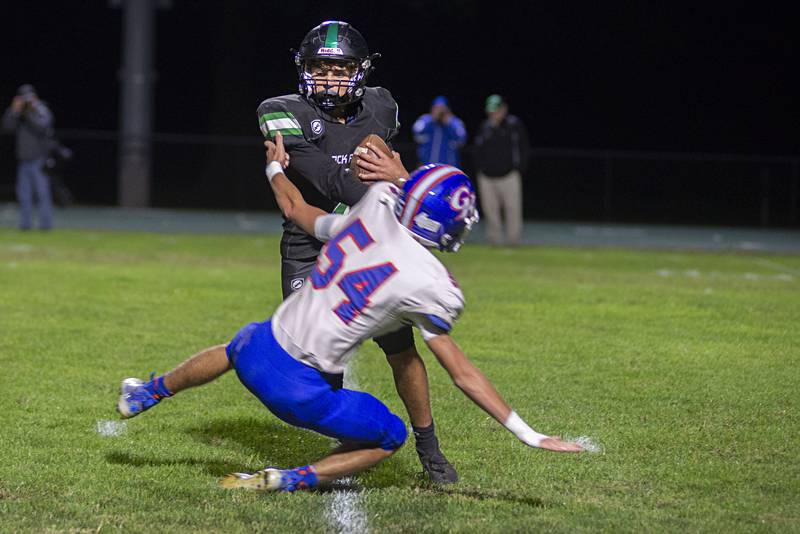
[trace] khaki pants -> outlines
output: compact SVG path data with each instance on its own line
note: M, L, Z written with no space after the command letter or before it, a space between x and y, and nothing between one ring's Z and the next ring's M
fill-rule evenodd
M478 184L482 207L482 215L488 224L487 237L491 245L497 245L505 243L516 245L520 243L522 224L522 179L519 171L514 170L504 176L491 178L478 172ZM501 209L504 215L507 234L507 241L503 237L501 218Z

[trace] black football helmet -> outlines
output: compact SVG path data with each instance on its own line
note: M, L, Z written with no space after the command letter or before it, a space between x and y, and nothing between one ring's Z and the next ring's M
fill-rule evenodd
M298 50L293 50L293 57L298 73L300 94L312 100L321 108L327 111L356 102L363 97L368 76L374 68L374 63L381 55L377 53L370 54L365 40L361 34L348 23L340 21L326 21L309 31L303 40ZM321 64L326 67L334 66L347 80L335 81L324 78L319 74Z

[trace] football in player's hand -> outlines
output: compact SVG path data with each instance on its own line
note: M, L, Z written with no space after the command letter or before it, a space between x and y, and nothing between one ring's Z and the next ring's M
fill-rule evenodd
M381 137L375 134L370 134L361 141L354 152L350 164L350 170L352 175L360 179L362 178L362 174L369 172L358 165L358 160L361 154L368 154L370 150L367 146L368 143L374 151L381 152L382 154L391 158L394 158L392 151Z

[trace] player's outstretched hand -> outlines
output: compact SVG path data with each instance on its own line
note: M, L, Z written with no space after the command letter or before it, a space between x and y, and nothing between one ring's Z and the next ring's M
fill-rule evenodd
M286 153L283 142L283 136L279 131L275 137L275 142L265 141L264 144L267 150L266 155L267 164L276 161L285 169L289 166L290 158L288 153Z
M580 452L584 451L583 447L577 443L563 441L557 436L544 438L540 441L538 446L540 448L555 452Z
M369 152L365 154L358 154L357 165L366 172L359 174L359 178L364 181L388 181L393 182L399 178L408 178L409 174L402 162L398 152L393 152L393 157L390 157L368 143L367 146Z

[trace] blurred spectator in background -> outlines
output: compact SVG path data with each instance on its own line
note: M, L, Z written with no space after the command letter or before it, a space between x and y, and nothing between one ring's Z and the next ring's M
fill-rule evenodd
M501 209L504 215L507 234L505 242L511 245L520 244L522 225L522 173L526 171L530 150L527 129L517 117L508 113L508 106L501 96L495 94L488 97L485 104L486 118L475 141L475 154L479 191L482 207L482 213L488 225L487 237L491 245L499 245L504 243L501 221Z
M437 96L433 101L430 113L420 116L412 127L414 139L418 146L417 152L420 164L438 163L456 166L460 166L459 149L466 143L467 133L463 121L454 115L450 110L447 98L443 96Z
M53 116L48 107L39 99L33 86L27 84L21 86L2 118L2 127L4 131L15 133L16 139L17 174L16 191L20 207L20 229L27 230L32 227L33 194L35 190L39 208L39 228L48 231L52 226L52 204L49 180L42 169L48 155L53 122Z

